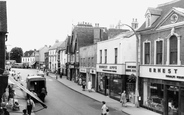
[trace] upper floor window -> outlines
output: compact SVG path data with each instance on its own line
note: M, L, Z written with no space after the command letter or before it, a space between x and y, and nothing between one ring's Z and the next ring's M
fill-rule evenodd
M100 50L100 63L102 63L102 50Z
M156 64L162 64L162 63L163 59L162 61L163 53L163 41L156 41Z
M88 59L88 67L90 67L90 61L91 63L90 58L90 56Z
M178 47L177 41L177 37L174 35L170 37L170 64L177 64L177 45Z
M151 17L150 13L147 13L146 18L146 27L150 27L151 25Z
M118 49L116 48L114 49L115 53L115 64L117 64L118 53Z
M107 49L105 49L105 63L107 63Z
M150 64L150 43L145 43L145 50L144 48L145 54L145 61L144 59L145 63L146 64Z
M91 66L94 67L94 57L91 57Z

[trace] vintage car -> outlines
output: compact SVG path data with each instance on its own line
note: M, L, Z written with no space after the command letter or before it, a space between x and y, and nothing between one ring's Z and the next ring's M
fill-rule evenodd
M43 71L39 71L38 70L37 75L40 76L44 77L44 72Z
M32 92L44 102L45 98L45 97L47 94L46 79L46 78L41 76L35 75L37 76L32 75L34 76L29 76L26 78L27 88L29 90Z

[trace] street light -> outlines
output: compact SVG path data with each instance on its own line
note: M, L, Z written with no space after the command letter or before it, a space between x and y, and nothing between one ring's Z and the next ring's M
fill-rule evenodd
M135 101L136 107L139 107L139 84L138 86L139 82L139 74L138 70L139 72L138 58L138 43L139 39L137 34L135 30L133 30L135 29L130 26L126 24L121 24L122 26L126 26L130 28L134 33L136 37L136 90L135 94L136 96Z

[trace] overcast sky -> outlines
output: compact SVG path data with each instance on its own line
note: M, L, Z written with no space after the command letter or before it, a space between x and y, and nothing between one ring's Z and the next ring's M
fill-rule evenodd
M7 0L7 6L8 32L9 32L8 36L8 40L6 43L8 46L8 50L14 47L21 47L24 52L28 50L38 49L46 45L53 45L56 39L60 41L64 41L66 39L67 35L71 35L72 24L75 25L79 22L83 22L83 21L91 23L93 25L98 22L100 26L107 27L111 25L116 25L120 19L122 23L131 24L133 18L137 18L138 22L139 22L139 26L143 23L145 19L144 15L148 7L157 7L157 5L167 2L172 0Z

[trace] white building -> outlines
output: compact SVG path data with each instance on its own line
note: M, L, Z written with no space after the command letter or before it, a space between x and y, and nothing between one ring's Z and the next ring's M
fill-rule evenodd
M58 65L57 54L57 50L58 46L62 43L60 42L57 40L56 40L54 45L49 48L49 68L51 71L52 72L56 72L54 71L58 70L58 66L57 63Z
M45 65L45 62L44 64L45 60L45 52L47 52L49 48L46 44L45 46L39 49L39 66L41 67Z
M126 90L127 95L129 95L128 99L134 104L133 95L135 92L135 86L136 78L135 80L136 70L136 37L132 31L128 31L120 34L113 38L105 41L98 42L97 45L97 63L96 67L97 75L98 92L111 97L118 100L120 99L120 95L123 90Z

